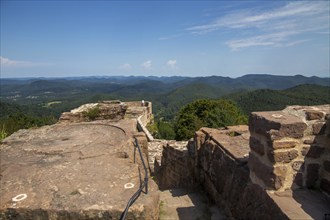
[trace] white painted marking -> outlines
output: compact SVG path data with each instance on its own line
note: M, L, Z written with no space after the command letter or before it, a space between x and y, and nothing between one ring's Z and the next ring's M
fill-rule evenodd
M126 183L124 186L125 189L129 189L134 187L134 184L132 183Z
M27 198L27 194L20 194L12 198L13 203L14 202L18 202Z
M272 117L276 118L280 118L284 116L280 114L272 114Z

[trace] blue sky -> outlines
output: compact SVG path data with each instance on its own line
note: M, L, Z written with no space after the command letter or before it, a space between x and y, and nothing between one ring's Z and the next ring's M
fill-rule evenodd
M202 76L216 75L234 77L249 74L303 75L329 77L329 1L5 1L1 0L1 78L43 76L47 77L107 75Z

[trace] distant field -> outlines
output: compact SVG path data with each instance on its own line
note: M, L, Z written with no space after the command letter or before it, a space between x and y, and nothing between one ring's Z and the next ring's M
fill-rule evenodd
M61 101L51 101L53 102L49 102L42 107L51 107L53 105L60 104L63 102Z

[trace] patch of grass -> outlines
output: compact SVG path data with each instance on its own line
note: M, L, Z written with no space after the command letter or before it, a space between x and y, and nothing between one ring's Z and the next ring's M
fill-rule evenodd
M52 101L54 102L49 102L42 107L44 107L49 108L47 107L51 107L51 106L56 104L60 104L63 102L61 101Z
M93 120L94 120L98 117L100 113L100 109L99 106L96 106L92 108L87 111L82 112L83 116L87 118L92 121Z
M164 205L165 207L165 202L164 201L160 201L159 208L159 220L161 220L165 218L166 216L165 208Z
M3 125L0 131L0 141L1 141L6 138L8 134L7 133L5 127L5 125Z
M154 136L156 136L158 132L158 128L157 123L150 123L152 124L148 124L146 127L150 133Z

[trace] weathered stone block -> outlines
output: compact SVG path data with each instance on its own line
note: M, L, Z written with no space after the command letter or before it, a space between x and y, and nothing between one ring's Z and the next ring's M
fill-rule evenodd
M259 160L257 156L250 152L248 164L250 168L250 171L254 173L257 177L263 181L266 186L267 187L273 189L278 189L282 187L286 178L287 170L288 169L284 166L271 167L264 164Z
M254 132L258 133L259 134L268 135L267 131L271 130L272 129L276 129L276 130L280 129L280 123L273 121L268 120L264 115L265 112L252 112L249 118L249 129L251 133Z
M274 112L254 112L250 115L249 120L249 128L251 133L254 132L265 136L273 140L278 140L284 137L299 138L303 137L304 131L308 126L298 117L281 111L276 111Z
M189 140L187 146L188 152L193 156L195 156L197 152L197 150L194 143L195 143L193 138Z
M269 133L271 140L278 140L286 137L297 138L302 138L304 134L304 130L307 128L306 124L296 124L292 126L282 126L280 130L270 130Z
M283 141L279 140L277 141L273 141L272 143L272 147L275 149L279 149L294 148L297 144L297 142L295 141Z
M301 152L302 156L306 156L309 151L311 146L309 145L305 145L304 147L303 145Z
M293 170L298 171L304 171L304 161L296 161L292 163L292 166Z
M309 120L313 120L322 119L324 117L324 113L319 111L313 110L306 110L305 115L306 113L306 119Z
M259 154L260 155L264 155L265 151L264 149L264 145L257 139L256 138L251 136L249 140L249 145L251 149L252 150Z
M325 122L318 122L320 123L316 123L312 125L313 130L313 134L316 135L321 135L325 134L326 126Z
M201 147L205 141L205 139L206 135L201 131L197 131L196 130L195 135L194 141L195 140L196 152L197 154L197 152Z
M319 173L320 165L318 164L309 164L307 167L306 185L309 188L315 186L316 183L319 178Z
M281 151L277 151L269 150L267 155L271 162L283 162L288 163L292 160L296 158L298 155L298 151L296 150Z
M328 120L329 122L330 118L330 114L326 114L325 116L325 120Z
M306 144L310 144L308 145L315 143L315 136L311 136L307 139L305 139L303 143Z
M321 179L320 186L320 188L326 192L326 193L330 194L330 181L326 179Z
M327 170L325 171L330 172L330 161L324 161L323 166L324 170Z
M278 167L274 167L273 173L275 176L274 181L274 185L275 189L278 189L282 187L286 178L287 174L287 168L284 166L276 166Z
M307 155L306 153L306 157L313 158L317 158L322 157L320 156L324 153L325 149L324 147L316 146L317 145L312 145L309 149Z

